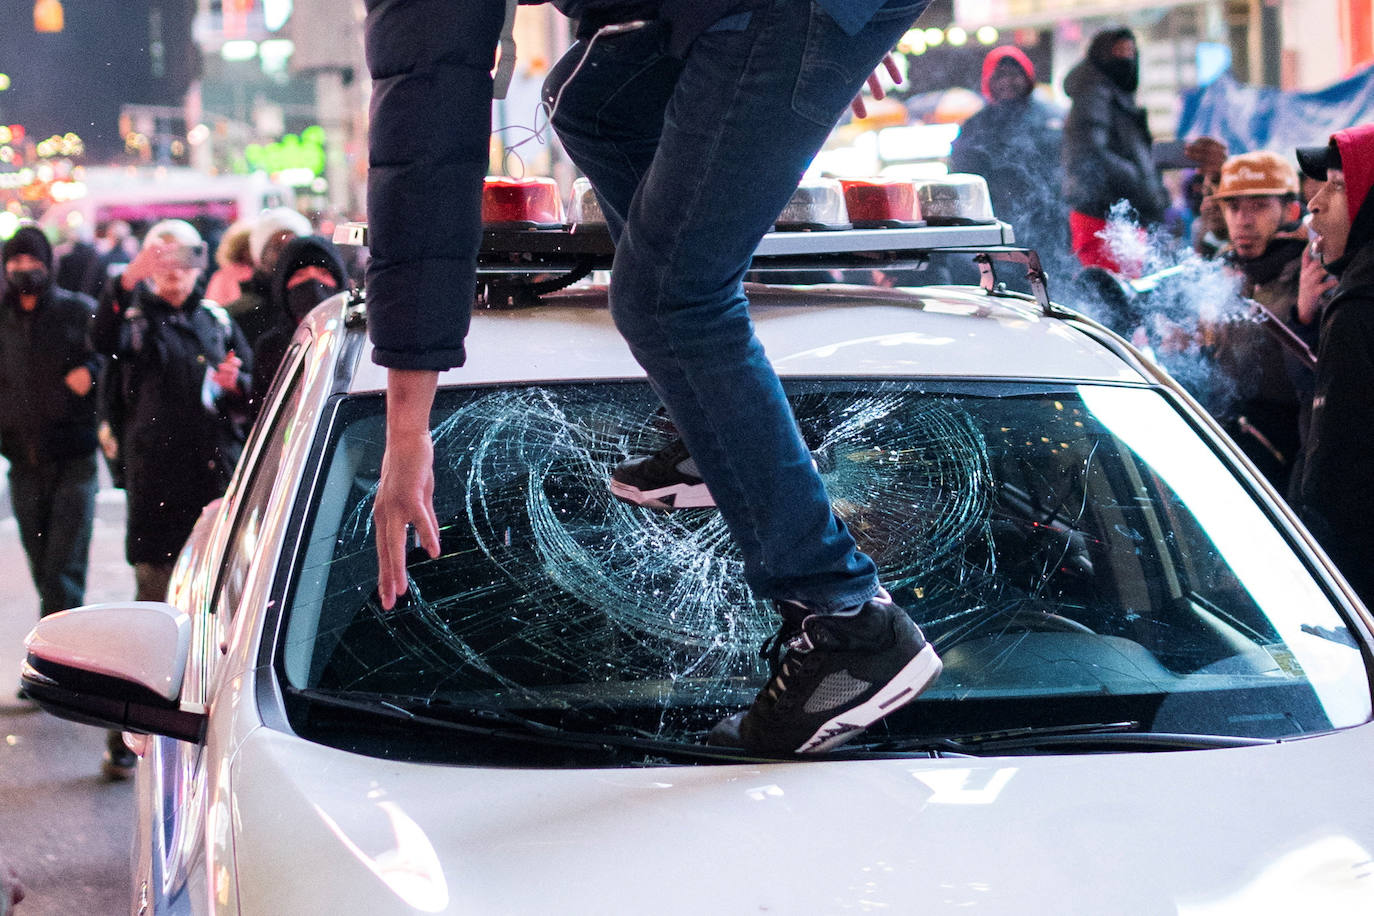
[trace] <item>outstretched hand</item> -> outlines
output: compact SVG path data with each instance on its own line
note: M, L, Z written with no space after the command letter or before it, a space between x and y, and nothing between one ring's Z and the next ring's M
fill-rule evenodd
M867 85L872 96L876 100L881 100L885 98L886 94L877 70L867 78ZM883 59L882 64L895 84L900 85L903 81L901 72L892 54L888 53ZM851 102L851 109L855 117L861 119L867 117L867 111L862 91Z
M433 447L428 425L429 414L437 384L437 372L391 369L388 374L386 443L373 513L378 560L378 595L383 610L390 610L408 587L406 560L409 532L413 527L421 546L434 558L440 551L438 524L433 505L435 480L433 468Z

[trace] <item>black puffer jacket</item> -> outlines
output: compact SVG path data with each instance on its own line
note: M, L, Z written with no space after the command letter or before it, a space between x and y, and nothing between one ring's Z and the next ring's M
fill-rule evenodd
M376 363L392 368L441 370L462 364L475 286L475 262L481 236L480 201L489 158L492 71L506 6L498 0L366 0L365 49L373 86L370 116L368 201L370 256L366 279L370 334ZM767 0L551 0L556 7L579 22L579 35L602 24L657 16L670 24L670 51L684 53L693 35L729 12L757 7ZM821 5L847 29L870 19L885 0L822 0Z
M1123 38L1135 39L1130 30L1118 29L1101 32L1092 40L1087 57L1066 74L1064 90L1073 101L1065 123L1063 143L1064 197L1071 210L1096 218L1105 218L1113 204L1125 198L1145 224L1159 222L1170 203L1159 171L1152 160L1152 143L1145 111L1135 104L1134 89L1124 88L1109 75L1112 45Z
M252 368L252 352L240 329L221 307L205 304L196 293L177 309L139 285L130 293L115 279L109 283L92 323L91 340L98 351L112 357L117 372L106 374L121 387L116 400L123 411L116 424L124 462L128 507L126 555L129 562L172 563L205 505L223 494L242 447ZM231 348L242 360L238 393L219 391L206 380Z
M18 295L7 286L0 304L0 451L11 463L33 465L89 455L96 447L96 398L94 392L79 397L68 388L64 377L74 368L85 366L96 380L101 362L88 343L87 333L95 303L88 297L52 286L40 295L34 312L26 313L19 306Z

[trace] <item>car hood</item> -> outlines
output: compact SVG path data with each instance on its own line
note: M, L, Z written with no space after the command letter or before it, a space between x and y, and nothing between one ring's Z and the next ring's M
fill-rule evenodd
M337 751L260 727L248 736L232 764L234 851L241 912L501 913L809 913L851 911L1006 914L1250 914L1258 912L1374 913L1374 793L1361 775L1374 752L1374 726L1264 747L1169 753L846 762L597 770L521 770L398 763Z

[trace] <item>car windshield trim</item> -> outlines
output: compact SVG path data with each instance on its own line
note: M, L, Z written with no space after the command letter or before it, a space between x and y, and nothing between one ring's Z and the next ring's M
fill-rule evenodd
M423 697L376 694L365 692L288 688L287 695L304 701L369 715L392 718L472 736L558 747L581 749L614 748L655 756L715 763L755 763L769 759L737 749L608 732L582 732L550 725L492 706L464 706Z

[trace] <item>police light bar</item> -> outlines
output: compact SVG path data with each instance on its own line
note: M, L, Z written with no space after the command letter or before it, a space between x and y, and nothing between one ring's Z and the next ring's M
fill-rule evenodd
M775 228L780 231L823 230L842 230L852 228L842 185L837 179L822 178L803 181L793 193L789 201L775 221Z
M585 228L606 227L606 220L599 201L589 180L585 178L577 178L574 182L568 212L569 228L574 231Z
M751 271L872 267L892 269L919 266L929 252L961 250L970 253L1004 249L995 259L1006 260L1015 238L1010 226L993 218L986 184L980 176L956 175L937 180L823 179L802 182L777 220L777 231L766 234L756 249ZM615 251L599 201L585 178L575 182L566 223L555 182L547 178L524 179L487 178L483 198L484 237L479 256L479 273L489 277L533 277L555 273L583 276L595 269L609 269ZM366 224L346 223L337 227L333 238L338 244L367 245ZM995 283L985 276L984 286Z
M565 223L557 182L550 178L516 179L489 177L484 182L482 205L482 223L490 227L532 229L562 228Z
M937 178L919 179L914 182L921 212L930 224L953 225L967 225L988 224L996 222L986 181L981 175L954 173Z
M915 183L908 179L842 179L841 183L849 216L855 228L911 228L925 225L917 200Z

